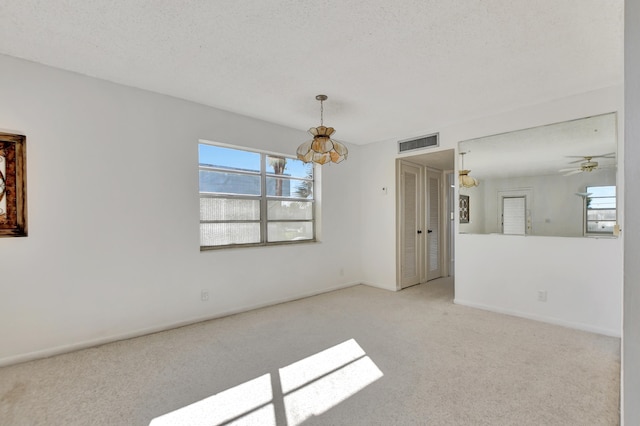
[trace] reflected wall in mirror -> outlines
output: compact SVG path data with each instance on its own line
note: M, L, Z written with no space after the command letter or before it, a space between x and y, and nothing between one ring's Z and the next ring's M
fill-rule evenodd
M464 170L479 182L479 186L465 187L459 184L459 195L468 196L475 209L468 223L459 223L459 233L531 235L571 237L596 236L613 236L616 223L617 122L615 113L601 115L459 142L459 154L464 153Z

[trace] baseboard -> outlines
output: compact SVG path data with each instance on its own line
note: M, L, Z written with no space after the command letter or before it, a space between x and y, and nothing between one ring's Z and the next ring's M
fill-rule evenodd
M132 331L94 339L86 340L81 342L44 349L23 354L0 358L0 367L3 367L16 364L63 354L119 341L138 337L198 323L228 316L279 304L293 301L355 286L362 284L360 282L337 285L326 289L308 292L286 298L272 300L256 304L242 306L238 308L209 315L201 316Z
M377 284L364 281L360 283L362 284L371 287L385 290L390 291L399 291L395 287L393 288L386 287L382 285Z
M476 303L456 298L453 303L460 305L484 310L518 317L563 326L569 328L585 331L608 336L620 338L621 336L621 331L598 327L582 323L568 321L556 318L522 312L514 310L505 309L493 306Z

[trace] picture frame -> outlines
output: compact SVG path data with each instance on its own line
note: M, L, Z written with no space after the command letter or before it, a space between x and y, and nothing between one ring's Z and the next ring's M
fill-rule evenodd
M27 234L26 165L26 136L17 134L0 132L0 237L26 237Z
M459 223L464 224L469 223L470 217L470 200L468 195L459 195Z

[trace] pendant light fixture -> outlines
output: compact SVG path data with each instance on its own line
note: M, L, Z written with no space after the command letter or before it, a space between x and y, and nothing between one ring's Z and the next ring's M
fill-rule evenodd
M313 139L300 145L297 150L297 158L305 163L314 162L321 165L330 162L339 163L347 158L348 151L345 145L335 140L331 139L331 135L335 133L335 129L331 127L325 127L323 124L323 102L328 99L326 95L317 95L316 99L320 101L321 121L320 126L309 129L309 133L313 134Z
M475 187L479 185L479 181L473 177L469 176L470 170L464 169L464 156L468 152L460 152L461 160L461 170L459 170L459 186L467 188Z

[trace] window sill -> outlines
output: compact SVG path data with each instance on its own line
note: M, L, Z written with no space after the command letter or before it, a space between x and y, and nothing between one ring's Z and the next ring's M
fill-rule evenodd
M292 241L273 242L269 243L244 244L240 244L219 246L200 246L200 252L209 251L213 251L229 249L250 248L270 247L275 246L286 246L293 245L310 244L319 243L319 241L315 239L310 240Z

